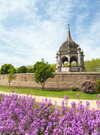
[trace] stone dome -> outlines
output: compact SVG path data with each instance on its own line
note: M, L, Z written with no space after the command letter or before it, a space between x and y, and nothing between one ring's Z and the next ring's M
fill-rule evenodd
M59 49L59 52L65 52L66 51L67 53L68 50L72 50L76 48L76 49L80 46L77 44L72 40L68 40L64 42Z

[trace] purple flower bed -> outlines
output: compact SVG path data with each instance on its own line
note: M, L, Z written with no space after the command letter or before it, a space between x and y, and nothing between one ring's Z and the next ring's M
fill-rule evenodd
M27 97L9 96L0 96L0 135L100 135L100 110L89 110L89 103L86 104L86 106L83 106L82 103L81 103L76 106L75 102L74 104L73 102L70 108L69 108L63 105L62 103L62 107L56 108L58 107L53 106L50 102L46 100L45 102L37 103L36 104L35 99Z

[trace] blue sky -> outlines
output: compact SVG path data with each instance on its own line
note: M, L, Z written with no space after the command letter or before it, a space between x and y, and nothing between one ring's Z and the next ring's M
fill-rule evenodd
M55 63L56 61L56 53L61 45L67 38L67 24L70 24L71 29L72 37L74 41L79 44L84 51L85 55L85 59L88 60L95 58L100 58L100 0L0 0L0 65L2 65L6 63L10 63L16 66L25 65L30 65L34 64L37 60L41 60L41 58L43 58L50 63Z

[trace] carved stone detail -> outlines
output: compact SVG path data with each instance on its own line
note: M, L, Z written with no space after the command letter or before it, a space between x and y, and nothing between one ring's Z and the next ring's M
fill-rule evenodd
M75 43L72 39L69 26L68 24L68 35L67 40L63 43L59 49L59 50L56 55L57 62L56 69L57 72L64 72L62 71L71 72L81 72L85 71L84 62L84 54L82 50L81 49L78 44Z

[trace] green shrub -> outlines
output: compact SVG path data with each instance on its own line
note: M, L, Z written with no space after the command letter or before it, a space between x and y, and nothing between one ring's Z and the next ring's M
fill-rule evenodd
M100 92L100 80L96 80L96 88L97 92Z

